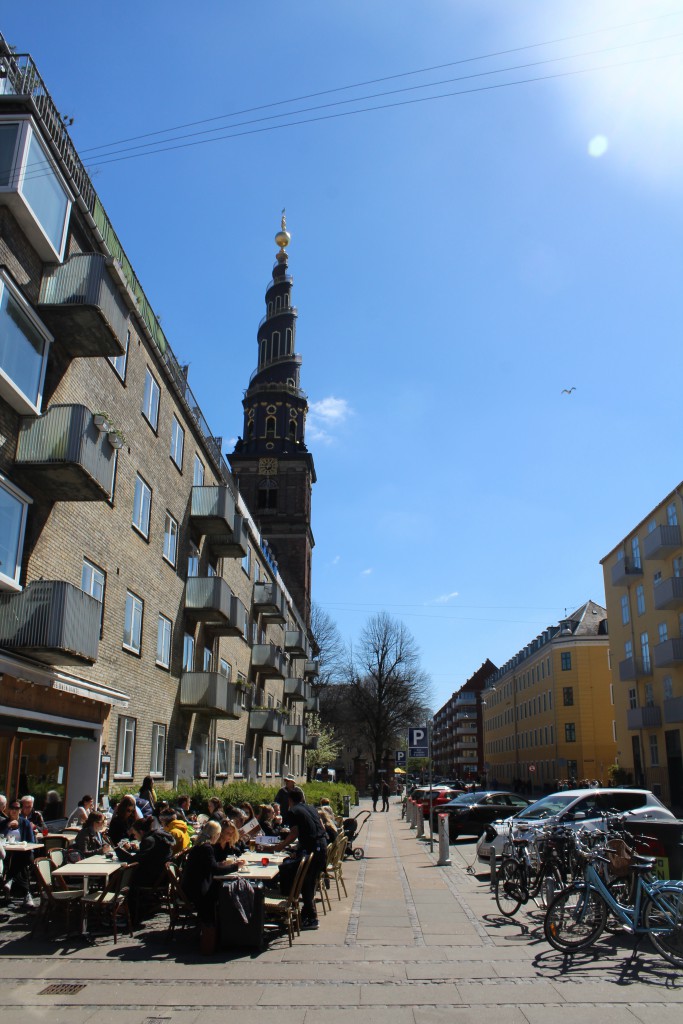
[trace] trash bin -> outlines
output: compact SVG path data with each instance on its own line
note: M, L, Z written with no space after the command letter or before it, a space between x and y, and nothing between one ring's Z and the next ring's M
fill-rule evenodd
M655 840L647 845L645 843L639 848L643 855L655 856L657 860L655 867L658 877L665 879L683 880L683 820L651 820L634 818L624 823L625 829L635 837L642 836L648 836Z
M254 903L252 916L248 923L245 923L231 896L231 888L237 883L237 879L222 882L218 904L218 924L219 930L218 943L220 948L247 947L253 947L262 950L264 941L264 894L262 882L251 883L254 890Z
M350 795L343 795L343 814L345 818L350 816Z

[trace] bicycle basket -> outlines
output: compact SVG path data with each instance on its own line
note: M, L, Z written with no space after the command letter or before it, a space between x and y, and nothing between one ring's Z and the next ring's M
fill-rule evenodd
M634 860L634 852L633 848L629 847L624 840L618 839L611 839L607 845L605 851L609 864L611 874L616 877L623 877L627 876Z

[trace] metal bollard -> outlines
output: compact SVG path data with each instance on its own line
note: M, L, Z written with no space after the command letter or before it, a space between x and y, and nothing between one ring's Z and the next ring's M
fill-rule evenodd
M409 801L408 808L408 820L410 825L410 829L413 830L416 826L416 809L415 805L413 801Z
M343 811L344 817L349 817L351 812L350 805L350 795L343 795Z
M416 809L417 811L417 827L416 838L424 838L424 820L422 808L419 804Z
M490 887L491 891L495 891L497 886L497 860L495 852L492 849L490 857Z
M438 814L438 831L439 855L437 863L438 866L451 866L449 837L448 830L448 814Z

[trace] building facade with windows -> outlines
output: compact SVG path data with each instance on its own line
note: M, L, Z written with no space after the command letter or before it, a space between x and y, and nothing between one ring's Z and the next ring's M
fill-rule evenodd
M47 791L55 789L69 810L83 792L135 785L147 774L167 783L183 778L276 780L286 771L305 776L306 710L312 697L309 681L317 670L309 638L310 574L295 580L296 600L213 435L191 389L186 368L179 364L30 56L13 54L0 38L0 304L0 792L34 792L40 805ZM302 392L298 399L297 441L303 445L306 402ZM284 566L289 555L282 541L278 553Z
M613 764L617 749L614 698L609 662L609 644L606 609L591 600L564 619L543 631L489 678L483 696L484 703L483 726L485 764L489 784L499 783L514 787L552 788L559 782L587 779L607 782L606 771Z
M434 769L437 774L452 780L473 781L482 777L484 766L482 713L482 693L490 676L497 671L495 666L488 658L477 671L457 690L434 716L432 728L432 744Z
M681 811L683 807L683 544L680 525L683 518L683 484L679 484L602 560L610 633L617 730L618 762L635 784L649 788L667 803Z

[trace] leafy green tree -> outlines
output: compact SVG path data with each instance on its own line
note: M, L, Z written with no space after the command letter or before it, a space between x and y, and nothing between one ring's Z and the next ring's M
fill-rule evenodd
M340 751L340 744L336 741L334 729L324 724L319 714L309 714L306 720L308 735L318 735L318 741L317 748L307 750L306 757L307 770L309 779L314 778L317 769L333 766L338 758Z

